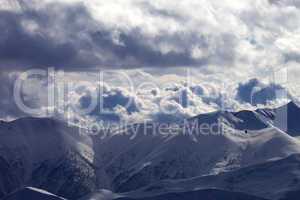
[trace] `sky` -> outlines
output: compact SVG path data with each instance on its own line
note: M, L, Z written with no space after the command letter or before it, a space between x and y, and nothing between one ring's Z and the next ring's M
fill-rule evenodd
M0 36L0 119L8 120L29 115L17 103L14 94L17 80L32 69L39 69L45 71L46 75L26 77L21 91L22 101L29 107L44 111L54 117L64 118L66 114L73 117L84 117L92 120L137 122L146 119L161 121L173 121L220 109L232 110L251 109L261 106L270 106L281 103L288 99L298 100L300 49L300 0L227 0L219 1L197 0L174 1L168 0L84 0L2 0L0 4L0 28L2 32ZM54 103L50 105L49 94L52 87L54 94ZM95 105L88 109L93 99L97 99ZM56 78L48 77L52 69ZM98 113L103 107L108 113ZM88 110L85 114L79 110ZM58 85L65 85L60 90Z

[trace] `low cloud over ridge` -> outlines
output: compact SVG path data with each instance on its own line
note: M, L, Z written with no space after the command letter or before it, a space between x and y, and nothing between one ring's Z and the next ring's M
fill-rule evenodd
M275 100L280 99L291 99L291 95L289 93L285 88L280 85L272 83L268 84L265 84L261 82L257 79L252 79L244 83L241 83L238 85L236 98L242 102L243 103L249 103L254 106L259 105L257 104L265 105Z

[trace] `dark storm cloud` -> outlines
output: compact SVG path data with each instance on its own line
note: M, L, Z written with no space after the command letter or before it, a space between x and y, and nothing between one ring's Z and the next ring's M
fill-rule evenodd
M242 102L247 103L249 103L253 105L262 104L266 104L271 101L281 98L290 98L290 94L286 91L286 89L281 86L277 84L272 84L274 83L268 84L269 85L264 84L257 79L252 79L244 83L241 83L238 85L236 98Z
M98 96L98 100L96 105L94 109L90 112L87 114L94 117L98 119L98 120L115 121L119 121L121 120L123 115L129 115L140 111L139 108L139 104L136 98L132 95L123 91L122 88L114 88L110 89L106 88L103 92L99 93L102 97ZM90 95L86 93L79 98L79 104L80 108L86 109L91 103L92 99L91 93ZM121 108L127 113L117 113L119 112L115 109ZM99 90L94 91L95 92ZM102 105L99 104L101 103Z
M83 29L84 31L87 27L83 24L92 21L83 6L78 5L74 6L53 5L49 5L42 10L23 10L22 12L4 11L0 11L0 28L2 31L0 39L0 51L1 67L7 68L10 67L18 67L22 68L27 67L43 67L54 66L63 67L70 66L75 67L83 65L89 65L96 64L97 61L92 54L87 54L85 58L79 54L79 50L84 50L88 48L88 43L81 41L77 34ZM29 30L30 26L34 26L35 30ZM78 21L80 19L84 20L85 22ZM62 34L62 38L58 37Z
M225 67L234 67L239 70L238 64L249 64L258 58L248 56L246 52L251 51L250 55L261 55L261 47L267 47L269 43L273 44L281 36L281 32L275 34L281 27L289 32L293 31L297 20L289 20L297 16L297 11L289 10L288 14L280 12L285 5L299 7L295 0L273 0L257 5L265 8L258 10L255 3L244 2L234 3L232 7L222 3L206 1L196 3L185 2L168 6L168 2L160 2L154 3L145 1L137 2L107 2L99 5L95 2L84 3L72 2L64 3L54 0L49 3L34 1L25 1L30 3L16 0L16 2L23 2L21 11L16 8L10 9L0 9L0 27L2 31L0 38L0 67L5 68L47 67L52 66L63 69L76 69L83 70L96 67L119 68L154 67L171 66L202 66L217 65L221 69ZM273 33L279 37L266 39L256 34L257 27L260 31ZM286 55L287 59L297 59L292 55ZM267 24L263 28L259 25L262 21ZM241 8L239 12L233 11L232 8ZM261 10L270 11L270 13L260 13ZM239 49L248 49L243 52ZM204 14L198 16L198 12Z
M161 66L171 66L194 65L199 61L192 59L190 52L186 50L180 53L173 51L166 53L162 53L159 49L155 49L144 42L146 40L139 30L132 30L130 34L121 33L119 37L119 41L122 45L117 44L109 38L110 32L101 32L99 31L93 34L92 38L94 42L103 53L104 54L110 54L112 55L111 59L107 60L104 64L109 66L112 65L122 67L141 67L154 66L152 67Z
M184 48L181 52L171 51L163 53L160 48L155 46L155 42L160 42L164 40L168 40L174 42L178 41L182 43L188 41L180 41L181 36L175 35L170 37L162 35L150 40L143 35L141 29L133 29L126 33L119 30L118 42L113 38L114 30L109 29L99 22L93 19L89 12L83 4L71 4L54 3L43 6L43 8L35 9L26 8L19 12L0 10L0 30L6 30L2 32L0 38L0 56L2 68L9 68L47 67L52 66L65 69L82 69L91 68L96 66L117 67L166 66L199 65L207 63L205 59L193 59L190 48Z

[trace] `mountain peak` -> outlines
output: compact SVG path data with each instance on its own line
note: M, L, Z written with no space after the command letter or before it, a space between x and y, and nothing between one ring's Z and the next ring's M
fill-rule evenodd
M289 108L291 108L300 109L300 108L294 101L290 101L286 106Z
M277 112L286 112L291 113L289 112L296 113L294 112L299 113L300 113L300 108L294 101L290 101L290 102L279 107L274 109Z
M231 127L238 130L259 130L268 127L267 123L260 119L259 115L254 111L248 110L242 110L237 112L221 111L205 114L201 114L195 117L191 118L191 120L197 120L199 124L203 123L210 124L217 124L221 122L224 122Z

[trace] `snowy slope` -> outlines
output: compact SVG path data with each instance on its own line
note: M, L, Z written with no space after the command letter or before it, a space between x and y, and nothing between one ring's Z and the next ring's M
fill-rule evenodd
M9 195L2 200L67 200L63 198L50 193L44 190L39 189L31 187L28 187L21 189Z
M231 129L228 125L228 121L225 123L221 122L223 127L227 127L230 131L223 135L186 135L180 134L167 136L146 134L140 133L135 139L125 135L116 135L109 138L104 142L98 145L102 154L101 158L107 158L103 165L104 170L109 176L113 191L122 192L133 190L160 180L189 178L197 176L220 173L241 168L247 166L265 162L271 160L283 158L295 153L300 153L300 145L299 140L288 135L276 128L272 127L259 130L249 130L247 134L242 130ZM101 153L96 154L101 156ZM244 121L239 123L245 123Z
M161 195L168 193L179 193L189 191L195 191L213 188L229 191L240 192L274 200L277 199L281 199L288 195L297 194L297 192L290 192L293 191L299 191L300 185L300 154L295 154L283 159L271 161L265 163L247 167L234 171L223 173L216 175L198 177L182 180L168 180L162 181L136 191L122 195L129 197L142 199L146 197Z
M79 199L82 200L111 200L116 199L120 197L118 194L116 194L109 190L102 189L97 191L96 191L92 193L81 198Z
M0 197L26 185L34 186L40 188L44 188L53 193L66 197L74 197L81 196L92 191L96 188L95 171L93 164L93 152L86 139L80 137L75 129L67 127L65 124L55 120L49 119L24 118L11 122L1 122L0 128Z
M296 104L293 102L289 102L288 104L272 109L258 109L257 112L261 114L263 116L273 124L273 126L277 127L292 136L300 136L300 125L299 121L300 117L300 107Z
M285 158L293 154L300 154L300 140L287 134L274 126L272 120L260 111L241 111L239 112L215 112L197 116L188 120L176 133L171 135L161 134L155 134L157 129L147 125L135 125L135 129L121 131L103 139L99 136L81 136L75 127L68 127L65 123L50 119L23 118L12 122L0 122L0 198L17 189L28 185L33 187L42 188L50 192L69 199L77 199L90 193L90 197L103 195L98 189L106 189L116 192L126 192L136 190L159 181L188 179L201 176L211 176L238 170L255 165ZM184 131L191 125L201 125L205 123L209 125L216 124L221 128L219 134L200 134L195 130L188 134Z
M228 126L234 129L241 130L258 130L263 129L269 127L269 123L265 120L261 116L260 114L254 111L247 110L243 110L238 112L218 111L214 112L205 114L201 114L197 116L190 118L189 120L191 124L195 124L196 121L199 125L200 125L204 123L209 124L216 124L220 122L222 122Z
M266 199L242 193L236 192L232 192L223 190L213 189L206 189L204 190L200 190L172 193L163 194L155 196L147 197L135 198L125 197L114 199L117 200L197 200L201 199L206 200L214 200L218 199L227 200L266 200Z

